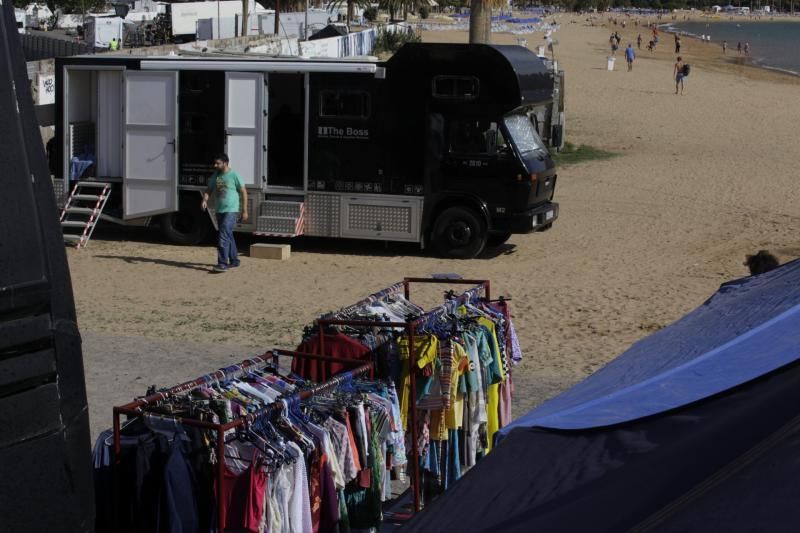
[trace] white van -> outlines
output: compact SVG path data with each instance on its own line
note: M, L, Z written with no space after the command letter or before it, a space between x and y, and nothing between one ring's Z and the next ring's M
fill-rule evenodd
M15 16L18 33L22 34L26 34L26 14L24 10L20 9L15 9Z

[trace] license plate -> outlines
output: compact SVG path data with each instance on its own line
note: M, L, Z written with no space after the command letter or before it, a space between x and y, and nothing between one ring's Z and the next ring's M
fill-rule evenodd
M548 221L553 219L554 217L554 211L547 211L545 214L545 221Z

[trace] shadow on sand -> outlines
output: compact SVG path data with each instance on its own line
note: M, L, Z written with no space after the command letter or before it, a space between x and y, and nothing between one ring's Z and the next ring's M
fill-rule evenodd
M429 247L421 250L418 243L412 243L351 239L314 237L278 238L269 238L247 234L237 234L236 239L240 255L248 256L250 245L256 243L290 244L294 252L331 255L351 255L367 257L420 257L437 258L434 250ZM95 231L92 241L148 243L171 246L182 246L166 242L156 229L148 228L124 227L107 225ZM210 271L216 250L209 250L209 263L189 263L137 256L97 255L101 258L123 260L129 263L146 262L179 268ZM493 247L486 247L476 260L490 260L503 255L510 255L516 252L516 246L508 243ZM212 235L197 247L214 248L216 235Z

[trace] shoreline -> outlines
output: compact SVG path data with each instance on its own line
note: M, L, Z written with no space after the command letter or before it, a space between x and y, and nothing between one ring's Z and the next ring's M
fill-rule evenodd
M668 21L664 22L641 20L639 26L628 25L623 29L610 23L606 20L596 22L592 25L586 24L586 17L566 13L566 24L581 24L584 29L602 30L606 32L619 31L623 37L624 42L636 42L636 35L642 33L643 39L643 48L637 51L637 57L673 62L677 54L673 52L672 42L662 41L654 53L647 52L644 45L647 41L646 36L650 33L649 24L656 23L662 33L672 35L679 33L687 38L680 54L686 62L710 72L726 73L749 80L757 80L783 84L800 85L800 74L750 60L745 62L736 59L735 50L728 49L728 55L721 52L721 43L701 41L698 36L689 33L676 31L676 28L668 28L671 24L682 21ZM602 45L606 53L605 44L607 37L603 36ZM698 22L697 18L685 22ZM558 31L554 35L557 39Z
M800 69L793 70L769 64L755 58L732 53L729 55L723 55L722 61L730 65L740 67L747 67L766 70L792 77L800 77ZM677 34L692 40L694 42L701 43L705 46L711 46L722 47L719 41L703 41L698 34L684 30L674 26L675 23L688 22L702 22L698 20L689 20L687 21L674 21L657 25L661 32L672 35ZM749 24L767 22L789 22L787 21L759 21L747 20L744 24ZM800 17L791 21L793 23L800 22ZM729 47L728 51L735 52L735 50Z

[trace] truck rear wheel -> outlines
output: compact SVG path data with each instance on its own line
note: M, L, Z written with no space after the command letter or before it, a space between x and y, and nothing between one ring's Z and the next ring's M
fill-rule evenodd
M202 243L208 236L212 227L208 214L202 211L199 205L195 207L183 206L179 211L165 214L160 216L160 224L162 233L166 239L173 243L185 245L196 245Z
M468 259L478 256L486 245L488 234L486 225L482 218L472 210L464 207L456 206L444 210L437 218L432 231L432 239L434 247L442 256L450 258Z
M511 232L504 232L502 233L489 233L486 246L491 247L496 247L501 245L508 241L512 234Z

